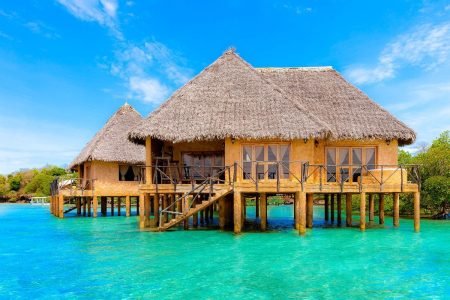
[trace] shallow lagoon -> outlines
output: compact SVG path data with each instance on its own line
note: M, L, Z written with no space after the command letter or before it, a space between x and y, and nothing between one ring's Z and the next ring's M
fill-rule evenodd
M0 205L0 298L157 298L264 298L305 298L364 299L405 297L410 298L450 298L450 221L422 220L422 233L414 234L412 220L401 219L401 228L392 229L392 219L386 218L386 228L371 228L362 234L358 228L317 228L309 230L306 237L300 237L291 227L292 206L269 207L269 220L272 229L269 233L249 232L236 236L232 233L215 230L195 230L160 233L138 232L136 217L86 218L67 218L62 221L51 216L47 207L20 205ZM320 208L315 208L315 225L320 225L322 214ZM248 207L249 216L255 213Z

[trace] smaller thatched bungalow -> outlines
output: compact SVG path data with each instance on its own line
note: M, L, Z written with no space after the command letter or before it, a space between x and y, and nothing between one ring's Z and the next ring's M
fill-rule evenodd
M384 195L392 192L394 200L394 225L398 225L398 209L399 193L415 193L415 230L419 229L419 191L406 167L397 165L398 146L412 143L415 139L414 131L370 99L330 67L306 68L254 68L230 49L175 93L157 109L131 130L129 137L135 142L146 146L146 182L140 186L141 206L140 227L157 227L162 231L183 222L185 227L198 224L198 213L202 219L218 203L220 228L231 224L237 234L241 231L245 218L245 196L256 197L257 211L263 231L267 224L267 195L290 194L295 196L295 226L303 233L306 227L312 227L313 195L325 200L325 220L341 224L342 197L346 197L346 224L352 227L351 210L352 195L359 194L361 201L361 230L366 229L366 195L369 196L369 222L373 221L375 194L379 201L379 221L384 224Z
M73 202L79 215L83 209L83 214L91 215L91 204L93 209L92 216L97 216L98 199L100 199L102 215L106 215L106 207L109 203L111 214L115 214L114 204L116 200L116 210L120 214L121 203L126 204L126 215L130 214L131 197L139 196L139 184L142 179L142 168L145 158L145 151L143 146L130 142L128 138L128 133L130 129L138 124L142 119L141 115L130 105L126 103L111 117L103 127L82 150L68 167L78 173L78 179L60 179L57 186L55 186L54 198L66 203ZM59 204L59 209L55 209L54 213L61 217L64 215L64 207Z

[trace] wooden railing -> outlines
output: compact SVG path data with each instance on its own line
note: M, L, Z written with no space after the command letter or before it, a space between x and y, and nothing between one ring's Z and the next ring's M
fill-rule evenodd
M60 177L54 180L53 180L50 186L51 193L52 197L58 195L60 191L64 190L73 191L80 191L82 193L87 190L91 191L95 191L95 183L96 179L73 178L71 177Z

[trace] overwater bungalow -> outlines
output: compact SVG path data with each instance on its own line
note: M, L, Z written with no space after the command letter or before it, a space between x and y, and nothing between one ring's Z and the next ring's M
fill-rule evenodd
M129 131L129 139L138 145L145 145L145 163L139 188L139 228L164 231L182 224L186 228L212 218L214 209L218 211L220 229L232 228L236 234L243 230L246 213L246 197L256 198L256 210L262 231L267 229L267 197L271 195L291 195L294 200L294 227L302 234L313 225L313 201L316 194L325 200L325 220L341 225L344 208L346 226L353 226L351 198L358 195L360 210L359 229L365 230L367 221L366 212L368 206L368 221L374 221L374 201L378 199L379 223L384 224L384 203L386 194L392 194L394 203L394 227L399 225L399 202L401 193L414 193L414 230L420 231L420 196L416 166L397 165L398 146L410 144L415 140L415 132L343 78L337 71L330 67L286 68L255 68L245 61L233 50L229 50L177 91L145 119L140 121ZM90 156L86 155L73 165L81 165ZM109 185L110 190L117 190L116 186ZM117 174L117 169L110 174Z
M125 205L125 215L130 216L132 201L136 206L139 196L139 184L141 180L141 167L145 160L145 152L144 147L131 142L127 136L130 129L138 124L142 119L141 115L130 105L126 103L111 117L103 127L82 150L68 167L78 174L78 178L61 178L52 184L52 214L64 218L64 214L76 209L78 215L97 217L99 202L101 215L106 216L109 209L110 215L121 214L121 208ZM70 206L65 208L63 204L73 204Z

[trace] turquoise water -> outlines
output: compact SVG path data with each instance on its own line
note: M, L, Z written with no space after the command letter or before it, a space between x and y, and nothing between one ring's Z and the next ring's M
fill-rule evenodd
M237 236L231 233L214 230L195 230L160 233L138 232L136 217L82 218L68 218L61 220L51 216L47 208L22 205L0 205L0 298L137 298L224 298L231 299L254 298L268 299L275 298L361 299L398 298L450 298L450 221L422 220L422 233L414 234L411 220L401 219L401 228L395 229L390 226L392 220L387 217L385 229L373 228L362 233L356 228L316 228L307 232L307 237L300 237L291 227L292 207L270 207L269 221L273 229L268 233L247 233ZM321 224L321 210L315 209L315 224ZM249 217L253 213L248 207Z

